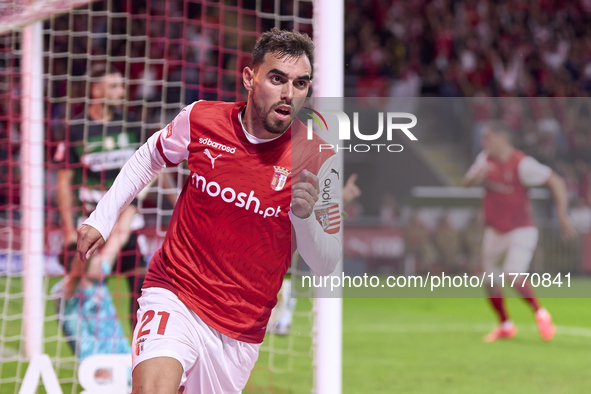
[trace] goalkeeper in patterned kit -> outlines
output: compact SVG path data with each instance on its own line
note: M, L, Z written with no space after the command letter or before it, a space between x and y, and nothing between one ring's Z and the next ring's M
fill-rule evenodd
M248 93L248 101L232 103L201 101L189 105L166 127L152 136L128 162L93 214L78 230L78 251L84 261L107 240L119 214L143 187L154 178L165 165L173 166L187 159L190 174L176 205L163 245L151 262L143 288L133 342L133 393L176 393L183 386L188 393L239 393L245 386L258 355L268 321L295 248L318 275L331 274L341 257L340 228L340 186L335 174L340 171L333 151L319 151L320 137L308 140L306 127L295 117L309 91L313 75L313 43L306 34L274 29L261 35L253 51L251 65L243 70L243 83ZM319 184L329 185L327 194L319 199Z
M485 190L483 205L486 226L483 240L482 255L483 268L487 275L493 272L495 280L487 285L489 299L499 318L501 324L483 338L485 342L492 342L499 339L514 337L517 333L517 327L509 318L504 302L503 290L499 285L501 273L527 273L538 239L538 230L533 224L530 201L527 194L528 188L545 185L551 190L556 206L557 215L564 238L573 238L577 233L568 215L568 202L564 180L549 168L514 147L511 142L510 132L502 122L491 122L485 130L482 140L483 150L476 159L464 178L464 186L483 183ZM546 341L552 340L556 330L549 313L535 296L530 283L521 276L515 282L515 288L533 309L541 338Z

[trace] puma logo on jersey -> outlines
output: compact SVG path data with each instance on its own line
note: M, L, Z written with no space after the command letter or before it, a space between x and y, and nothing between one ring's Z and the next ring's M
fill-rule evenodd
M338 171L332 168L331 169L331 174L334 173L336 174L338 180L339 178L340 180L340 175Z
M211 154L209 150L207 148L204 150L204 154L211 160L212 168L213 170L214 168L214 166L215 160L221 156L223 156L220 154L214 158Z

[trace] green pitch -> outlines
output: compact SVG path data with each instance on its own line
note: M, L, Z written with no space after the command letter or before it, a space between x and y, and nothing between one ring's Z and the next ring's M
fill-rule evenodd
M520 393L588 393L591 386L591 372L589 366L591 347L591 299L544 299L542 304L551 312L558 327L557 335L553 341L546 343L539 338L533 315L528 306L520 299L508 299L507 304L511 317L520 329L517 337L511 340L487 344L482 342L482 337L496 325L496 319L486 299L345 299L343 303L343 394L388 393L432 393L477 394ZM301 345L302 353L310 345L309 332L312 323L302 317L309 306L308 300L298 300L297 314L292 328L293 338L267 336L258 362L245 393L310 393L313 383L310 375L311 359L289 356L290 352L280 352L289 347L290 340ZM292 361L293 369L270 373L269 356L273 352L276 365L281 359L284 366Z
M590 393L591 373L589 366L591 346L591 299L545 299L542 304L551 312L558 327L557 334L553 341L545 343L538 337L532 312L521 299L508 299L510 315L520 330L515 339L487 344L482 342L482 336L495 326L495 317L485 299L344 299L343 393L477 393L481 394L514 393Z

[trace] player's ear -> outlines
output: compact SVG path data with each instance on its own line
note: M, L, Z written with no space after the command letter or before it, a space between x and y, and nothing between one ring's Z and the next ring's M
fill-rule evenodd
M255 71L249 67L245 67L243 70L243 83L247 91L252 91L253 87Z

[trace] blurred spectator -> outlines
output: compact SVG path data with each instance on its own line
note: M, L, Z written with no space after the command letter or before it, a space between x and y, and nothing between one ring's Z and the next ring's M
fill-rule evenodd
M347 207L357 199L361 195L361 191L357 185L356 186L356 181L359 176L355 173L350 175L345 184L342 191L342 197L343 207Z
M410 259L414 262L415 270L419 273L427 272L435 264L437 257L437 252L433 244L429 230L424 223L420 219L418 211L414 210L411 214L410 219L404 229L405 251L406 259Z
M466 254L467 262L467 271L473 273L481 272L481 249L484 230L484 221L482 211L478 210L472 217L470 221L462 231L461 236L462 244Z
M460 238L459 234L454 227L450 223L448 215L444 214L440 219L434 233L434 241L440 257L440 261L443 271L448 272L458 273L460 268L461 262L459 261L461 248Z
M382 195L382 204L380 208L380 220L383 226L389 226L393 227L398 225L398 218L399 216L398 211L398 207L394 195L390 193Z
M576 199L570 211L570 216L575 226L580 233L583 234L589 233L591 230L591 208L584 203L582 199Z

